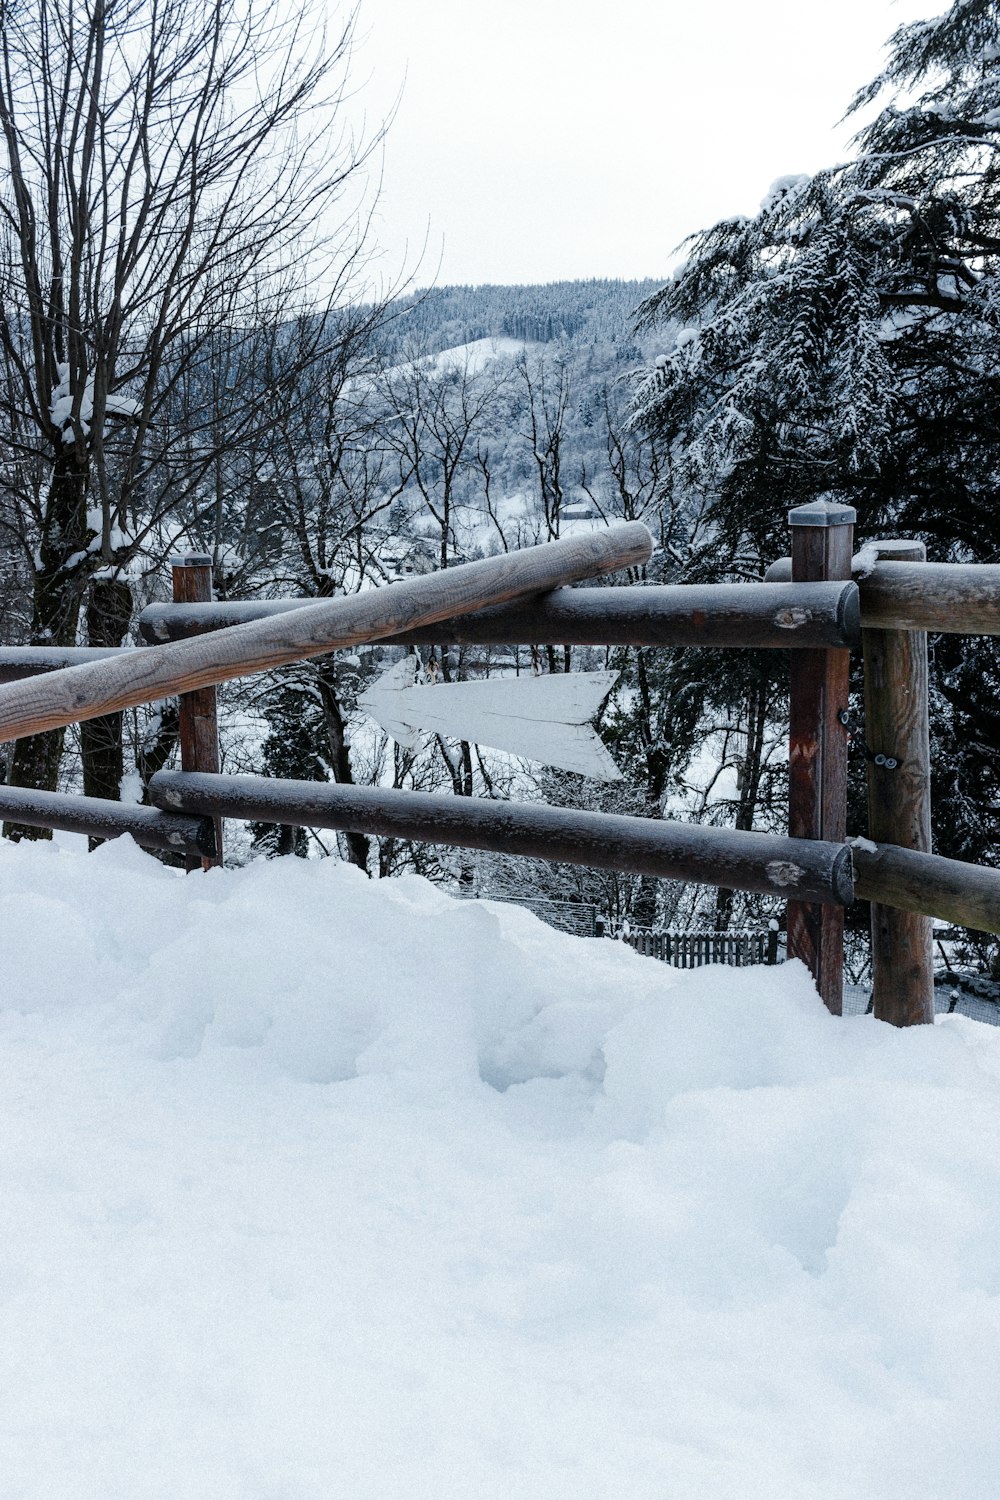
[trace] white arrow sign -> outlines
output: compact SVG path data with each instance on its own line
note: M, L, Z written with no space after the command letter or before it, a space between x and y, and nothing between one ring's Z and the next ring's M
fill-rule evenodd
M389 669L357 701L403 747L417 750L422 733L434 733L482 744L539 762L603 780L621 780L622 774L590 723L617 680L617 672L574 673L488 679L455 684L414 685L418 659L409 655Z

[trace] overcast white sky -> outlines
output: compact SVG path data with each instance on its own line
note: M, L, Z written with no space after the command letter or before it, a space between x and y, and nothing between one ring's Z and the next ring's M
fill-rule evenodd
M402 89L400 108L386 143L384 187L376 230L388 271L428 242L417 283L534 282L566 278L663 276L677 260L672 250L687 233L734 212L753 212L776 176L815 170L847 156L850 130L837 124L853 92L878 72L884 42L899 23L942 12L944 0L578 0L363 0L354 80L370 118L379 118Z

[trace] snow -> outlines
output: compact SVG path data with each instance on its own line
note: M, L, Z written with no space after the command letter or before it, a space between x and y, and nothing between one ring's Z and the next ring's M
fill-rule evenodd
M501 336L494 336L451 347L429 358L426 363L436 374L451 371L465 372L471 375L478 374L492 363L501 360L514 361L537 346L520 339Z
M136 767L126 771L119 782L119 800L124 803L137 804L142 802L145 789L143 783L141 774Z
M805 174L792 174L782 176L773 181L761 202L761 210L769 210L786 198L795 198L805 191L812 181L811 177Z
M50 418L54 426L61 430L64 444L72 444L75 440L72 423L74 397L71 388L69 364L62 363L57 366L58 383L52 390L50 401ZM109 391L105 399L105 408L107 416L137 417L141 412L141 404L133 399ZM83 435L89 435L93 413L94 375L90 374L86 379L80 405L79 422Z
M675 972L616 943L569 938L515 907L455 901L416 878L377 883L334 861L263 861L241 870L177 876L123 841L88 856L62 846L0 845L4 946L0 1323L6 1378L0 1421L0 1466L10 1500L91 1500L97 1495L202 1500L736 1500L778 1495L814 1500L979 1500L993 1492L1000 1459L1000 1265L996 1253L1000 1188L1000 1030L956 1017L910 1032L825 1014L801 968Z
M525 340L503 336L490 336L450 347L444 350L392 367L384 373L387 378L408 375L418 369L429 376L457 373L471 378L479 375L492 364L502 361L513 362L525 355L539 349L539 345ZM353 389L356 383L353 379L345 384L345 390ZM358 386L364 382L362 378L357 381Z
M605 781L622 780L621 772L591 723L619 680L618 671L568 673L486 679L456 683L416 683L418 658L409 655L388 667L358 699L358 705L406 750L417 751L429 733L488 746L521 757Z

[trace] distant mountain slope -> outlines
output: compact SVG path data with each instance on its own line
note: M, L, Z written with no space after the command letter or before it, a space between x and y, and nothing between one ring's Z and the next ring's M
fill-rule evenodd
M394 321L392 338L401 344L411 340L429 353L488 339L515 339L531 343L567 341L579 344L599 343L617 347L636 346L633 331L635 309L664 283L656 280L628 281L592 279L536 285L439 286L414 293L400 305L400 316Z

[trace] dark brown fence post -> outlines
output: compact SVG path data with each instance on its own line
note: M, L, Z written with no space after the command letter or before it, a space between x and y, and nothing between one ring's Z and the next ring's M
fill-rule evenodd
M868 761L869 834L873 840L929 854L931 847L931 808L927 634L922 631L863 629L866 738L873 758ZM934 1022L932 918L872 902L871 911L874 1016L899 1026ZM920 562L927 558L923 542L902 540L876 543L879 561Z
M848 707L849 651L810 649L792 653L790 707L790 774L789 831L792 836L841 842L846 835L847 732L839 717ZM794 508L789 513L792 541L792 578L795 582L850 579L856 511L850 506L820 501ZM812 974L824 1004L833 1014L842 1014L844 913L841 907L792 901L788 902L788 956L803 959Z
M220 766L217 721L217 692L214 686L179 695L179 731L182 771L219 772ZM171 558L173 602L187 604L207 603L213 601L212 558L203 554L190 554ZM201 857L188 853L185 857L186 870L207 869L223 863L222 819L215 819L216 855L212 857Z

